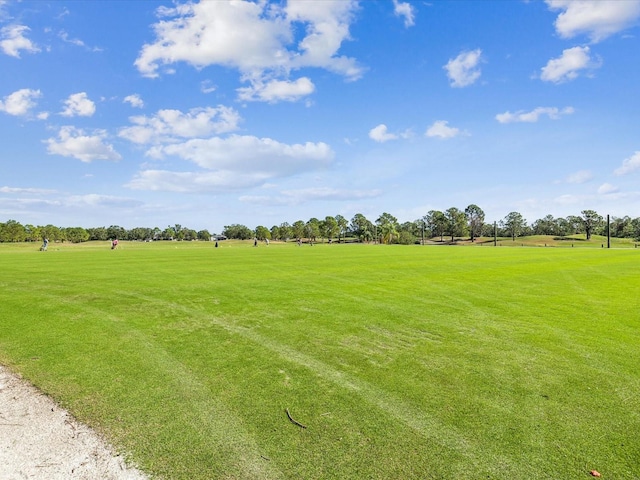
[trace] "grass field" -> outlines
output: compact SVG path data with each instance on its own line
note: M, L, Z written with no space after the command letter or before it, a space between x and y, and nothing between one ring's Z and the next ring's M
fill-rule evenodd
M126 243L113 252L106 242L75 245L50 245L49 252L37 252L38 245L0 245L0 362L20 373L102 434L146 471L166 479L580 479L596 468L607 479L640 479L640 248L482 248L418 246L260 244L221 242L220 249L203 242ZM285 408L300 425L289 420Z

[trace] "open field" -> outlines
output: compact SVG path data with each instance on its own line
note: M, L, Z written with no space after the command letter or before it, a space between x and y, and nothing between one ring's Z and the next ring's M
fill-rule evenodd
M38 245L0 245L0 362L21 374L99 432L146 471L169 479L317 479L588 478L593 468L609 479L640 479L640 249L630 248L475 248L415 246L261 244L222 242L217 250L211 243L193 242L126 243L113 252L106 243L51 245L48 252L37 252Z

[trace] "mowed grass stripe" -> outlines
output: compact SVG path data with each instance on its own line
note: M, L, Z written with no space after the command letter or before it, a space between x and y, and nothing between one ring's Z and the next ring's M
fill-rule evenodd
M219 327L231 333L250 340L259 348L265 348L278 355L288 362L292 362L308 369L313 373L329 381L350 392L357 394L370 404L379 408L388 415L410 427L426 438L430 438L440 444L465 456L469 456L473 450L468 447L467 442L460 434L449 427L442 426L434 417L428 417L421 411L416 410L392 395L358 378L335 369L318 359L305 354L300 351L262 335L249 328L235 325L220 318L209 315L196 310L165 302L160 299L148 297L135 296L151 305L163 307L178 308L191 320L202 326L202 322Z
M65 297L71 323L82 322L86 328L83 346L75 342L67 346L73 348L63 356L60 349L54 348L52 361L56 363L81 362L91 353L92 344L104 348L106 343L112 343L110 352L103 350L95 352L103 359L83 374L90 378L67 377L68 384L63 386L61 392L55 384L44 389L55 397L61 396L79 416L98 428L122 439L127 437L133 451L141 451L159 458L149 466L157 473L172 478L193 478L193 472L199 470L204 478L234 478L279 479L284 477L275 464L265 460L254 438L243 426L243 419L234 412L233 406L220 402L215 393L208 389L200 378L153 339L128 324L126 319L107 310L88 306L86 297L76 298ZM116 400L110 394L121 395L126 373L118 371L121 363L138 365L140 375L128 382L124 395L134 401L125 402L131 411L115 410L104 399ZM137 422L121 424L127 415L149 420L150 424L144 425L144 437L129 428ZM191 450L192 444L183 443L181 430L190 430L190 435L199 436L197 453ZM77 390L73 385L80 380L92 380L100 384L99 389ZM115 430L107 423L95 424L92 420L92 415L107 416L117 424ZM44 303L58 304L59 297L41 291L39 299ZM68 397L69 389L80 396L80 405ZM48 341L54 341L59 332L48 331ZM177 470L174 458L182 458ZM112 292L111 300L117 300L117 292ZM185 408L176 409L176 403L182 403ZM96 337L102 337L105 342L98 342ZM169 469L165 462L172 464Z
M92 249L2 256L0 312L12 328L0 329L0 357L110 432L145 465L172 478L208 478L206 469L245 479L248 473L233 463L255 458L265 478L500 478L530 478L531 471L544 472L543 478L575 478L590 465L613 478L636 478L640 431L639 337L638 251L481 248L399 247L355 245L247 247L158 244L129 246L118 252ZM212 448L227 427L238 446L214 454ZM286 420L285 407L310 428L302 430ZM230 412L228 426L216 423L222 409Z

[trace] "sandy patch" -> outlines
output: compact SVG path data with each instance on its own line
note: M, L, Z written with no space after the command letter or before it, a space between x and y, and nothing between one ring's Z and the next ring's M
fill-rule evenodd
M112 448L107 444L90 428L78 422L67 412L59 407L48 397L1 365L0 366L0 478L4 480L32 479L67 480L141 480L147 478L143 473L126 465L123 458L115 454Z

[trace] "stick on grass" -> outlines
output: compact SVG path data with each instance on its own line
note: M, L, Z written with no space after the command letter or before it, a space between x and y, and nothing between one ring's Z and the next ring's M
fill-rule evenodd
M304 429L308 428L307 427L294 419L291 415L288 409L288 407L285 411L289 420L296 425Z

